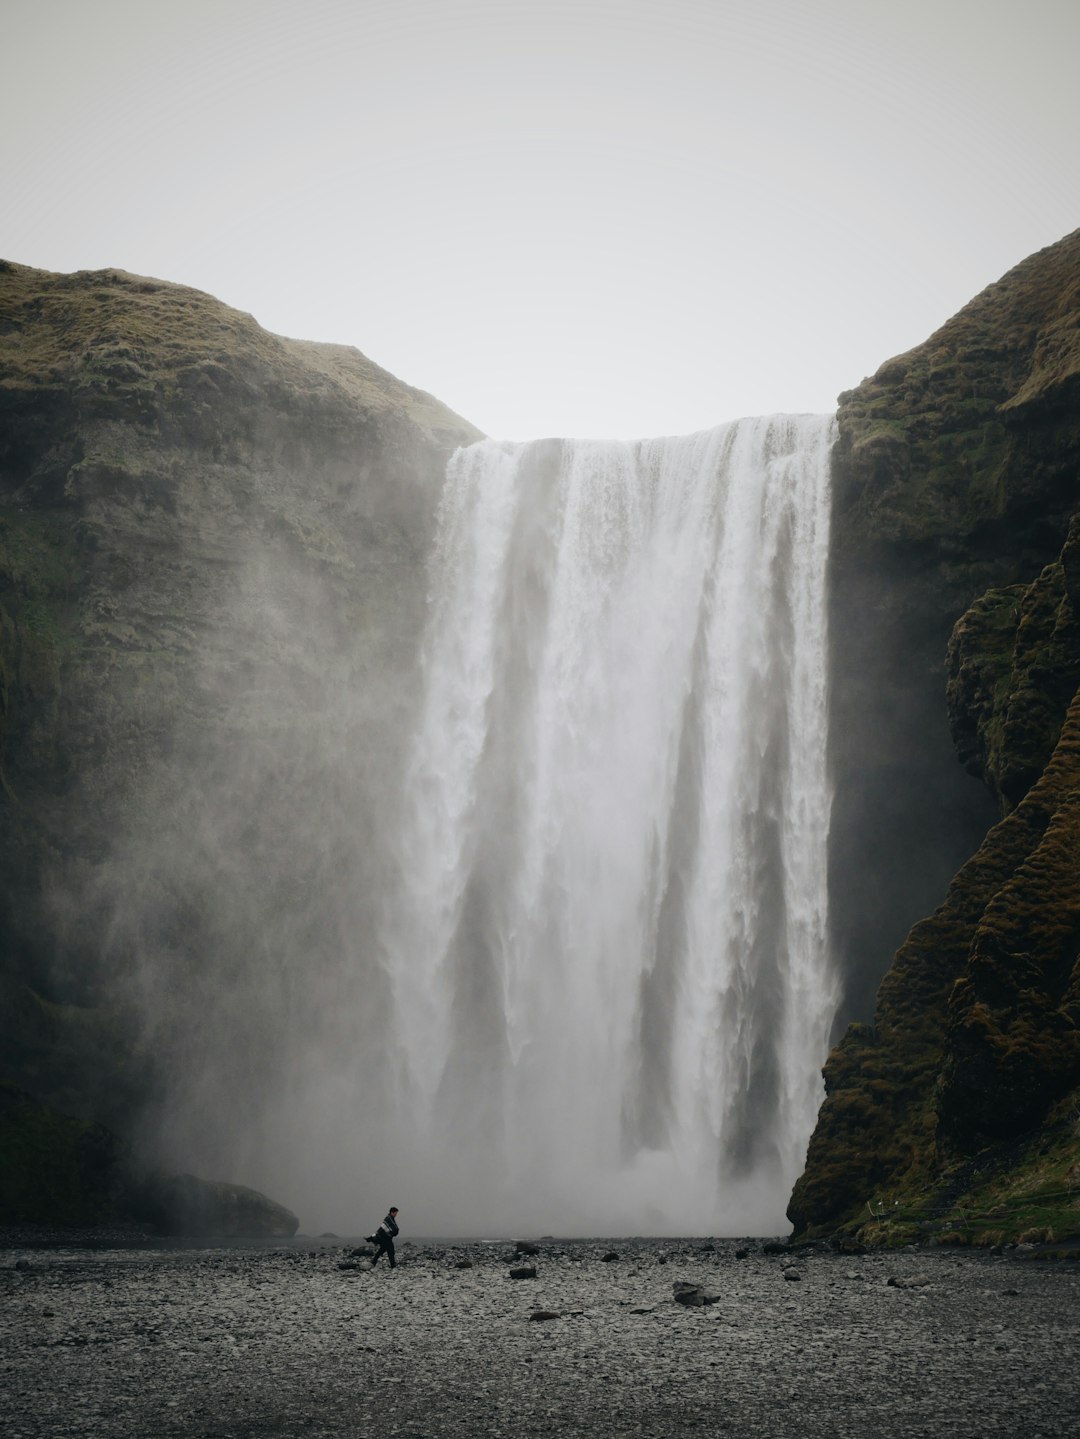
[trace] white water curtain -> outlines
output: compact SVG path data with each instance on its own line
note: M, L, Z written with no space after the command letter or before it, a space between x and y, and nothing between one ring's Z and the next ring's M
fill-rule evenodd
M826 578L832 416L745 420L685 438L623 443L549 441L518 445L485 441L457 453L449 468L431 571L423 692L397 845L400 887L388 896L381 947L394 1001L383 1061L394 1075L392 1130L411 1151L410 1175L491 1231L778 1233L821 1096L819 1076L838 993L827 949Z

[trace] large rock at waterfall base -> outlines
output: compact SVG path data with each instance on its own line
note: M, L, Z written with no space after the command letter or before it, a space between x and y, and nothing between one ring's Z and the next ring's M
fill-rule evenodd
M300 1224L297 1216L282 1205L254 1190L238 1184L203 1180L189 1173L157 1179L147 1186L144 1204L145 1214L162 1234L187 1237L239 1238L292 1237Z

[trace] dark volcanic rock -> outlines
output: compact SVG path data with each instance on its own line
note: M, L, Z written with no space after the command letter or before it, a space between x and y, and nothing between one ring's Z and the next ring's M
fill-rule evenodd
M719 1297L709 1291L702 1285L687 1281L675 1281L673 1285L673 1296L674 1302L689 1307L701 1307L717 1303Z
M326 1018L319 982L340 959L339 932L371 933L361 894L379 892L381 817L392 789L425 600L424 559L448 453L478 433L432 398L399 382L357 351L278 338L204 293L111 270L59 276L0 261L0 1076L64 1113L126 1133L168 1105L176 1153L226 1162L232 1137L257 1125L253 1095L273 1109L287 1072L290 1035ZM348 824L327 822L345 792ZM377 1024L377 993L365 1007Z
M856 911L907 884L948 862L956 786L939 781L936 738L946 711L940 664L948 652L948 718L963 767L984 779L1003 819L980 838L933 913L910 930L878 992L873 1024L851 1024L825 1067L827 1096L788 1212L798 1230L865 1223L872 1242L930 1231L988 1241L1025 1230L1073 1232L1080 1220L1054 1197L1075 1182L1080 1146L1074 1123L1079 1077L1080 951L1080 714L1075 696L1080 675L1080 534L1072 514L1080 505L1080 244L1079 232L1013 270L916 351L889 364L842 402L837 504L836 605L864 607L837 618L837 744L841 834L835 865L875 879L860 900L840 903L841 931L871 933ZM908 812L898 835L893 800L874 815L890 767ZM867 741L860 725L868 716L876 733Z
M235 1184L202 1180L188 1173L154 1181L147 1203L153 1206L160 1231L168 1235L199 1237L243 1238L292 1237L299 1227L299 1220L288 1209L255 1190ZM355 1266L359 1261L342 1261Z
M923 344L889 362L839 401L831 565L832 759L836 788L830 843L834 937L846 974L850 1017L869 1018L874 989L914 920L934 910L951 876L974 851L995 816L992 803L956 764L944 702L944 659L952 627L987 590L1029 585L1060 554L1080 492L1080 236L1080 230L1028 259L986 290ZM1004 783L1013 796L1034 778L1052 743L1053 720L1046 721ZM964 764L978 764L979 742L964 736Z

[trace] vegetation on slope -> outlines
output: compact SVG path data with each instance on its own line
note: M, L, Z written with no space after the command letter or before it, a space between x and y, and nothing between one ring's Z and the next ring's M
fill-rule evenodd
M1080 1090L1080 697L1076 658L1080 650L1080 593L1075 558L1080 531L1075 525L1061 558L1023 591L985 597L961 620L954 635L952 699L973 695L977 710L967 729L993 737L983 745L1004 794L1000 776L1021 776L1043 759L1042 773L1013 806L955 878L940 909L913 928L880 987L873 1025L852 1025L829 1058L825 1071L827 1095L789 1211L798 1232L820 1232L847 1225L876 1240L906 1238L930 1225L955 1228L958 1205L967 1231L1009 1235L1039 1227L1034 1212L1050 1204L1053 1238L1080 1232L1075 1116Z
M274 337L248 317L197 291L112 270L59 276L0 261L0 1077L28 1098L7 1108L29 1135L49 1128L32 1103L126 1134L162 1091L164 1051L185 1041L182 1024L213 1025L214 1006L186 1016L176 995L187 984L196 1010L216 968L248 956L253 914L285 936L309 871L326 866L333 839L297 831L296 814L320 813L320 795L336 783L325 754L334 743L362 768L369 748L386 770L424 601L422 559L447 454L479 433L431 397L402 383L354 350ZM379 777L372 760L352 789L358 866L370 864ZM306 995L317 991L310 943L292 943L292 962L308 971L280 981ZM234 837L252 855L249 870L226 881L220 863ZM226 798L240 758L254 812L242 817ZM237 1034L236 1053L272 1069L274 1048ZM68 1212L59 1179L56 1205L41 1191L42 1214ZM366 700L378 676L381 709ZM87 1189L87 1217L101 1209ZM268 989L279 977L267 959Z

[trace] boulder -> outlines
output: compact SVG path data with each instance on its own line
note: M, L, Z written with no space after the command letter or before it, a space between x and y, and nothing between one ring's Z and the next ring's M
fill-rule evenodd
M673 1294L674 1302L689 1307L701 1307L718 1302L719 1296L709 1292L701 1285L686 1281L675 1281L673 1285Z
M161 1233L174 1236L232 1238L293 1237L299 1226L299 1220L291 1211L259 1192L242 1185L204 1180L190 1174L157 1177L148 1183L145 1205L146 1211Z

